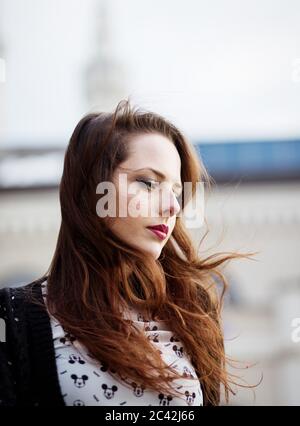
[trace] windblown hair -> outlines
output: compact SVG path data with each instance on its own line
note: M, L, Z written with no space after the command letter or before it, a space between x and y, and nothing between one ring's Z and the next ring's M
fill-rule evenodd
M167 320L172 330L184 345L198 377L190 380L200 380L203 392L204 405L219 405L222 385L228 403L232 380L226 368L227 358L225 354L221 312L227 280L218 267L230 259L248 257L252 254L228 253L218 253L202 259L193 244L181 216L176 217L176 223L171 237L163 248L159 258L155 260L120 240L96 213L96 204L100 197L95 190L100 181L113 181L114 169L128 158L131 138L135 135L154 132L163 135L173 142L181 158L181 182L191 182L193 187L189 198L182 192L183 211L190 197L195 196L196 182L204 182L210 187L212 181L194 148L177 128L161 115L132 107L128 100L122 100L112 113L89 113L80 120L72 135L65 154L64 167L59 189L61 210L61 224L56 249L50 266L47 272L47 309L61 324L65 331L77 338L91 356L107 367L116 380L128 383L137 382L146 388L178 396L182 395L173 385L173 380L182 377L176 370L164 363L159 352L149 340L145 334L122 316L122 311L131 303L151 317ZM219 292L217 281L221 281L223 290Z

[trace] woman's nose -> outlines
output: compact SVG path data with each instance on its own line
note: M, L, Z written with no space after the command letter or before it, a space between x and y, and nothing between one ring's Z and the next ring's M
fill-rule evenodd
M176 215L178 214L180 210L180 206L178 201L176 197L173 193L168 193L168 192L161 195L162 199L161 208L161 214L164 218L165 217Z

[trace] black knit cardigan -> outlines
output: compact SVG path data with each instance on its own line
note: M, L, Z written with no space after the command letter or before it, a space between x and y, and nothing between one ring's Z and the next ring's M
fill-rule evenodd
M49 316L45 309L32 301L28 296L31 294L43 304L41 281L37 281L24 286L12 288L7 287L0 290L0 314L1 322L0 327L5 328L5 333L1 333L0 354L0 406L65 406L58 379L50 320Z

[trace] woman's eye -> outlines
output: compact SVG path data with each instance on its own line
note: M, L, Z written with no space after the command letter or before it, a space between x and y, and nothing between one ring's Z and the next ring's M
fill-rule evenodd
M136 181L141 182L146 185L148 190L153 189L155 187L156 183L156 182L144 180L141 179Z
M155 188L158 184L158 182L145 180L143 179L136 179L138 183L139 182L140 182L146 185L148 191L150 191ZM180 206L182 203L182 193L178 195L176 194L174 194Z

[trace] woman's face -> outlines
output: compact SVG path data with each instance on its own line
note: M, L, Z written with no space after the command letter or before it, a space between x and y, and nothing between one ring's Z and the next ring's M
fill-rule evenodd
M130 141L130 154L127 160L119 165L114 174L113 179L116 189L117 197L116 204L117 216L110 221L109 228L124 241L134 247L144 251L156 259L160 256L161 251L171 235L175 225L176 217L180 211L179 199L182 190L181 173L181 160L174 143L161 134L156 133L134 135ZM163 225L168 227L166 235L153 232L148 227ZM159 175L148 168L154 169Z

